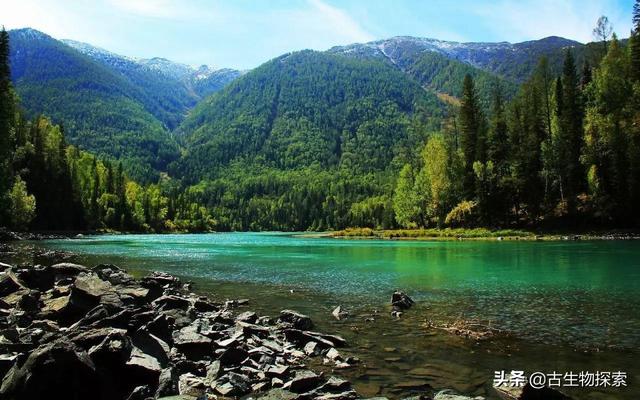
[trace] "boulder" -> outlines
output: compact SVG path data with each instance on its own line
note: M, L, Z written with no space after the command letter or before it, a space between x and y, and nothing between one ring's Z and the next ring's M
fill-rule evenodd
M396 309L400 310L404 310L408 309L416 303L407 295L403 292L397 290L392 294L391 303L395 310Z
M60 340L39 347L29 355L26 361L20 366L14 365L5 376L0 389L0 397L8 399L44 399L69 398L73 393L72 398L96 398L96 393L100 393L101 383L94 364L86 352L67 340Z
M114 369L123 366L131 356L132 346L130 339L124 331L113 329L103 339L101 342L93 346L89 349L88 353L94 364L102 368Z
M282 310L279 317L278 321L283 324L287 325L293 328L301 330L307 330L313 328L313 323L310 317L292 310Z
M123 270L114 265L110 264L99 264L91 269L92 273L93 272L101 279L108 282L113 285L120 285L132 283L134 280L134 278Z
M300 370L296 372L295 377L285 385L291 392L298 393L305 393L310 391L316 388L320 385L321 381L321 376L311 371L307 370Z
M219 377L221 370L221 364L219 360L216 360L207 366L206 373L206 380L209 382L213 382Z
M166 295L158 298L152 302L153 307L157 309L165 310L172 309L188 310L191 304L191 302L186 298L174 295Z
M219 379L219 383L216 383L215 388L216 392L226 397L236 397L241 396L247 393L251 390L251 379L245 375L232 372L230 372L224 376Z
M334 347L342 347L346 346L346 340L339 336L323 334L318 332L307 331L303 331L295 329L285 329L283 332L287 341L295 344L302 348L310 341L316 342L319 349L328 349Z
M76 278L74 284L74 288L80 292L88 296L93 297L97 299L106 294L113 291L113 287L109 282L102 279L98 276L94 274L90 273L80 273Z
M176 347L188 357L194 359L201 359L212 354L212 339L205 336L200 333L197 327L193 325L189 325L173 333L173 342Z
M22 295L17 304L18 309L30 314L34 314L40 310L40 299L41 295L40 291L36 290L29 290L28 292Z
M204 396L207 388L207 386L202 378L194 375L190 373L180 375L178 383L178 391L180 395L188 396L192 396L198 398Z
M51 266L50 268L56 277L56 281L65 277L73 277L77 276L80 272L89 272L89 269L86 267L78 264L70 263L59 263Z
M137 331L132 338L133 347L140 349L144 353L151 356L156 359L163 369L169 364L169 355L171 351L170 347L165 341L142 329Z
M13 272L9 271L4 271L6 272L0 273L0 297L7 296L17 291L27 289L22 283L20 283L18 279Z
M221 354L219 359L220 363L223 367L232 367L240 365L250 355L247 351L241 348L235 347L227 349Z
M258 318L256 313L254 312L248 311L238 315L236 318L236 322L242 322L251 324L255 324Z

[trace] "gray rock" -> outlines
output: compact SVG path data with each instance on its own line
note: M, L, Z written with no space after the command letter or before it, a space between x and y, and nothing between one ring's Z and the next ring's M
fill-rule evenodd
M346 318L348 316L348 312L344 310L343 310L341 306L337 306L332 312L332 314L337 320L341 320Z
M314 356L318 354L319 352L318 346L317 342L314 341L310 341L305 345L303 351L304 349L305 354L309 355L310 356Z
M40 346L30 354L25 362L20 366L14 365L5 376L0 389L0 398L13 399L24 399L67 398L72 392L76 398L93 398L95 394L101 387L101 381L96 372L95 366L87 353L69 341L62 340Z
M296 329L303 330L313 329L313 323L310 317L292 310L282 310L279 317L278 322L286 324Z
M221 372L221 364L219 360L215 360L207 367L206 372L206 377L207 381L212 382L214 382L219 376Z
M133 390L127 398L127 400L146 400L153 397L153 392L152 388L148 385L141 385L133 389Z
M23 290L27 288L21 283L20 283L18 279L13 272L9 271L4 271L6 272L0 273L0 297L6 296L18 291L19 290Z
M321 376L311 371L307 370L299 370L296 374L292 380L286 384L289 390L295 393L303 393L308 392L316 388L320 385L321 381Z
M225 350L221 355L219 359L220 362L223 367L231 367L240 365L249 355L247 351L241 348L233 347Z
M404 310L408 309L416 303L407 295L403 292L397 290L392 294L391 303L393 307L399 310Z
M238 315L236 318L236 321L249 323L250 324L255 324L258 318L255 312L248 311Z
M173 333L173 344L190 358L201 359L212 354L212 339L199 333L198 331L198 327L194 325L190 325Z
M74 289L83 294L93 298L97 299L114 291L113 286L107 281L103 280L98 276L92 273L80 273L76 278L74 284Z
M202 378L196 376L190 373L180 375L178 383L178 391L180 395L192 396L197 398L205 395L206 390L207 386Z

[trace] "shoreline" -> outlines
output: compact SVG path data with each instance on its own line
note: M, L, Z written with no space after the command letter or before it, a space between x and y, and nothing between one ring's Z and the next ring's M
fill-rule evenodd
M165 288L165 292L166 290L168 292L162 295L166 295L171 296L176 296L190 299L192 299L188 301L200 301L205 299L201 296L194 295L193 292L198 293L197 287L199 286L196 282L196 287L194 288L190 286L182 286L178 285L173 288ZM308 361L308 365L314 373L316 373L320 372L321 373L317 374L322 376L322 372L323 372L327 371L326 366L327 365L319 365L322 359L324 363L328 360L330 368L334 368L330 366L337 366L337 364L334 360L328 359L327 354L326 354L324 349L320 354L315 357L310 357L303 359L307 361ZM337 350L341 355L342 360L350 358L346 354L353 354L359 356L360 352L359 347L356 347L352 349L348 346L354 345L351 343L351 339L349 339L349 342L347 346L344 350L341 348ZM233 316L233 317L237 319L239 317L238 313L248 308L251 309L251 305L246 306L243 302L243 304L237 303L236 304L232 303L232 306L229 306L229 310ZM434 390L430 390L433 388L426 389L426 387L422 393L427 396L432 396L430 397L424 397L431 399L436 398L434 399L447 398L445 397L438 397L437 398L437 394L441 392L437 392ZM466 328L467 327L462 326L458 326L452 325L454 326L449 327L448 328L452 328L456 330L456 331L460 330L461 332L453 334L455 336L460 335L464 336L467 335ZM21 274L22 274L26 273L25 268L34 268L30 266L26 267L23 265L20 267L15 270ZM211 302L210 300L208 301L219 306L227 308L226 307L224 300L221 304L218 298L218 300L217 304L215 301ZM99 268L100 267L93 267L95 268L90 268L89 274L96 273L97 275ZM355 398L353 397L348 397L352 395L346 395L343 397L327 397L327 399L333 399L340 398L338 399L347 398ZM260 391L255 393L257 398L260 398L262 394L266 395L269 393ZM135 279L135 281L138 285L146 279L150 277L151 276L147 276L146 278L139 279ZM460 396L462 397L457 397L456 400L468 399L475 398L472 396L468 397ZM308 397L300 396L300 394L299 394L295 397L291 397L294 398L298 398L302 399L305 398L310 398ZM304 348L301 343L300 345L299 343L298 347L300 347L299 351L303 351L304 353ZM407 382L401 381L403 382L398 382L398 385L404 384L411 381L407 379ZM437 329L439 329L446 328L448 327L442 327L437 326L432 328ZM330 331L333 329L327 329L326 327L321 329L324 331ZM406 394L405 397L399 397L391 396L390 398L406 398ZM278 390L277 395L278 396L282 395L282 392ZM212 292L214 297L218 297L220 296L216 296L216 292ZM272 325L268 324L265 326L269 327L273 327ZM291 305L295 310L295 305L291 303ZM196 377L203 378L197 374L196 374L195 375ZM172 276L167 274L163 276L169 277ZM492 399L496 397L491 396L487 397ZM288 398L290 397L275 397L278 398ZM116 268L115 272L119 274L118 270ZM70 291L73 293L74 289L73 290L73 286ZM88 354L89 352L90 354L90 349L86 350ZM236 308L239 304L240 305L240 309ZM2 276L2 272L0 270L0 277ZM124 273L123 269L119 271ZM15 307L19 310L20 310L20 307ZM319 397L310 397L313 398L321 398ZM277 310L273 312L277 314ZM395 354L391 354L391 356L395 356ZM297 369L293 369L293 371L297 371ZM357 385L354 389L358 389ZM196 360L197 363L201 360ZM528 397L523 397L524 400ZM262 318L264 317L258 317L258 319ZM315 316L314 319L319 317ZM243 311L242 314L246 314ZM327 318L331 319L331 316ZM473 331L469 333L473 334ZM350 337L348 336L344 336L348 338ZM175 347L172 344L171 347ZM360 392L356 394L360 395ZM47 268L52 268L50 267L44 267ZM277 326L276 324L276 329L278 329ZM452 335L451 331L449 334ZM180 382L178 378L178 383ZM325 384L329 382L328 380ZM195 296L196 297L191 297L191 296ZM150 303L153 305L153 302ZM251 302L253 303L253 299ZM252 311L248 311L246 312L250 312ZM236 323L237 325L237 321L236 319ZM285 338L286 340L286 336L285 334ZM477 339L479 338L475 338L473 339ZM359 368L361 367L357 367L355 368ZM196 378L196 382L198 381ZM224 298L223 296L221 299ZM186 380L186 377L185 379L182 380ZM469 396L469 394L466 395ZM153 276L152 274L151 277ZM313 314L308 314L311 315ZM261 324L256 324L259 325ZM231 338L230 336L229 339ZM340 368L335 368L338 369ZM191 376L190 379L192 378ZM361 397L356 397L359 398Z
M612 231L590 232L580 231L559 233L551 231L547 232L519 231L511 231L497 230L493 231L483 228L467 230L457 229L399 230L376 230L368 228L349 228L344 230L313 233L305 233L299 236L310 238L329 238L347 240L392 240L415 241L564 241L597 240L640 240L640 233L636 232Z
M42 266L26 265L14 266L0 262L0 326L5 337L0 343L0 397L10 399L49 397L53 398L146 399L150 398L191 400L221 398L308 399L328 400L366 398L339 371L359 367L358 350L340 336L315 331L311 318L296 311L284 308L276 318L259 315L248 309L249 300L240 299L219 301L197 294L192 285L171 274L156 271L138 279L115 265L102 264L92 267L66 262ZM473 400L485 397L469 397L451 390L423 387L418 398L438 400ZM395 312L411 307L413 300L397 291L392 299Z
M560 232L556 231L493 230L484 228L462 229L440 228L426 229L407 229L391 230L364 228L347 228L342 230L317 232L311 231L292 232L286 231L256 231L256 233L267 233L271 232L305 238L318 239L325 238L347 240L390 240L413 241L565 241L604 240L640 240L640 232L631 230L573 231ZM170 232L150 233L146 232L92 231L52 231L18 232L10 231L0 228L0 243L16 241L32 241L66 239L79 239L90 236L113 235L186 235L193 234L200 235L211 234L240 233L235 231L197 232Z

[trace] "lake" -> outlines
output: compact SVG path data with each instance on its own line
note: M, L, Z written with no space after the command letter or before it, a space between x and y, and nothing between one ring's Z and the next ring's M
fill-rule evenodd
M196 290L216 298L250 298L249 308L273 316L285 307L309 314L320 330L345 336L350 342L350 351L362 360L360 368L342 371L363 395L385 395L391 398L418 392L427 387L444 388L495 398L491 386L495 370L523 370L527 373L536 372L624 371L628 373L627 388L578 388L566 390L577 399L640 399L638 380L640 353L640 241L421 241L345 240L278 233L221 233L197 235L110 235L29 243L38 246L77 253L81 263L115 263L138 275L151 270L167 271L196 283ZM448 324L475 322L502 332L490 340L468 339L437 328ZM390 317L389 298L394 289L402 289L418 303L398 320ZM330 313L338 304L350 312L350 317L337 322Z

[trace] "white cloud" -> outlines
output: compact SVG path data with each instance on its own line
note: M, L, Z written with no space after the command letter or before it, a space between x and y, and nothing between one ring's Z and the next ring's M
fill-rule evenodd
M591 32L599 16L607 14L614 26L614 30L622 37L628 36L630 28L629 18L610 1L587 0L578 2L565 0L551 0L521 1L503 0L496 3L474 7L475 13L482 18L487 27L495 32L501 37L509 38L513 41L536 39L548 36L560 36L584 42L593 40Z
M356 42L368 41L373 40L373 36L367 32L350 16L342 10L332 6L320 0L307 0L314 14L317 12L318 22L322 24L326 24L326 27L333 32L338 33L346 39Z
M189 7L188 3L175 0L108 0L109 4L117 9L127 13L143 17L178 20L184 20L198 17L203 14L197 10Z

